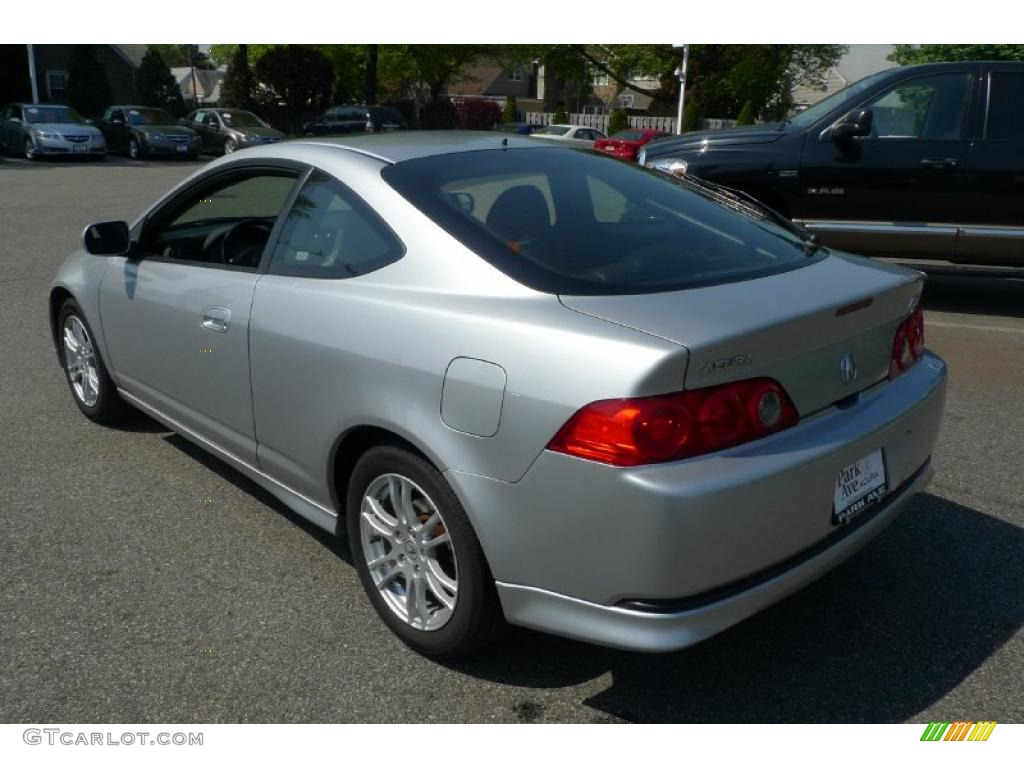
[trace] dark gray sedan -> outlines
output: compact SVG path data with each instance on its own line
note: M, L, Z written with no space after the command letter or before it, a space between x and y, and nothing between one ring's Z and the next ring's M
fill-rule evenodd
M97 124L104 135L111 150L125 152L134 160L149 155L158 155L197 158L201 147L200 137L195 131L177 124L174 117L164 109L151 107L127 105L115 105L107 108Z
M238 149L265 144L277 143L285 138L285 134L271 127L255 114L246 110L223 109L199 109L179 122L200 134L204 151L230 154Z

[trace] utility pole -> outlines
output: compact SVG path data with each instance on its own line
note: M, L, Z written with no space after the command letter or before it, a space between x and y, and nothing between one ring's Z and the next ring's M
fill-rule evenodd
M366 105L375 105L377 102L377 81L378 59L378 45L374 44L367 44L366 69L364 87L364 94Z
M680 89L677 115L676 132L677 136L683 133L683 124L685 97L686 78L688 63L689 47L688 43L681 46L683 50L683 57L681 66L675 71L680 83Z
M39 103L38 89L33 46L32 44L27 44L27 49L29 72L30 77L33 103Z

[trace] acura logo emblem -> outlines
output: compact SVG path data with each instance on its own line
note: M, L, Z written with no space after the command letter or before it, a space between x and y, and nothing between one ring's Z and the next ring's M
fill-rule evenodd
M857 377L858 372L855 358L853 353L848 353L841 358L840 363L840 375L842 383L847 386L853 384Z

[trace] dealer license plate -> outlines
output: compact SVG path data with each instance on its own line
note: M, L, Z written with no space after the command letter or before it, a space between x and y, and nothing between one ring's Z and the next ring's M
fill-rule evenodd
M83 143L76 143L72 145L72 152L88 152L89 148L87 144Z
M181 144L180 144L176 146L176 151L179 153L185 153L189 150L188 149L187 145Z
M883 451L879 449L840 470L836 478L832 519L833 525L841 525L849 522L855 517L876 504L884 497L888 489Z

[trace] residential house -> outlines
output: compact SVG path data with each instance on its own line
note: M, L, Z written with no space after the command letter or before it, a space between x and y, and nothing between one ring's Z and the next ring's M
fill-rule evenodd
M191 67L172 67L171 71L187 104L206 105L213 105L219 103L221 87L226 73L226 66L215 70L195 69Z
M70 61L73 44L39 44L31 46L39 102L66 103ZM96 44L97 57L104 69L110 86L112 99L116 102L129 102L134 100L134 79L135 69L141 56L135 49L142 47L144 54L145 46L124 46L112 44ZM0 104L16 101L33 101L29 62L29 45L1 45L0 50L0 70L5 74L0 80Z
M543 94L538 98L538 88L543 78L541 65L535 63L516 66L504 67L498 65L481 63L469 67L448 85L447 96L454 101L470 98L478 98L494 100L503 108L508 97L516 97L517 110L521 113L540 110L543 106Z
M794 111L801 111L847 86L863 78L896 66L888 57L894 49L894 45L874 44L855 44L848 47L848 51L835 66L828 69L817 82L802 83L793 88L792 93Z

